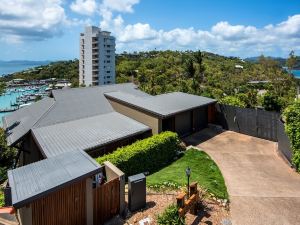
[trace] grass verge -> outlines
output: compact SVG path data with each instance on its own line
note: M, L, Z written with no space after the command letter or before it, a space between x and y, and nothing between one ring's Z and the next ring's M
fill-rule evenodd
M191 149L186 151L184 155L179 159L168 166L153 174L147 177L147 186L151 188L158 188L164 186L176 189L186 185L187 183L187 179L185 173L185 168L190 167L192 172L191 173L190 182L196 181L202 188L207 189L208 192L214 194L217 198L228 199L228 195L226 186L221 172L218 167L215 163L205 152L194 149Z

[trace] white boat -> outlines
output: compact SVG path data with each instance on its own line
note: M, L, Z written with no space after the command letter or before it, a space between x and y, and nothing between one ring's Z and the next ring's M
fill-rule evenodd
M18 107L21 108L28 106L32 104L32 102L24 104L22 104Z

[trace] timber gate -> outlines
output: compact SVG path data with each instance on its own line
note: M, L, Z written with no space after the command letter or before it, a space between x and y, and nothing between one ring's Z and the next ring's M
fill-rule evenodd
M120 203L120 182L118 178L116 178L93 189L93 202L94 208L93 206L94 221L94 225L102 225L108 220L119 213Z

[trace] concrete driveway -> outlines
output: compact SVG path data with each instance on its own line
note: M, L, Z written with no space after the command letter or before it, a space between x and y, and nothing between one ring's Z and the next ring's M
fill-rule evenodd
M185 139L187 143L197 146L205 151L215 160L222 172L229 192L232 222L235 225L295 225L300 224L300 175L293 171L279 156L276 150L276 143L269 141L237 133L229 131L217 133L211 129L206 129Z

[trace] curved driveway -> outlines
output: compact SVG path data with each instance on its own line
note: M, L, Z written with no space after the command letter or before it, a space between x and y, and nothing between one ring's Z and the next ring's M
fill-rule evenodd
M237 133L228 131L218 134L210 129L206 129L186 139L189 144L196 145L210 155L218 165L223 173L230 197L230 202L232 222L235 225L295 225L300 224L300 175L293 171L278 155L276 151L276 143L269 141Z

